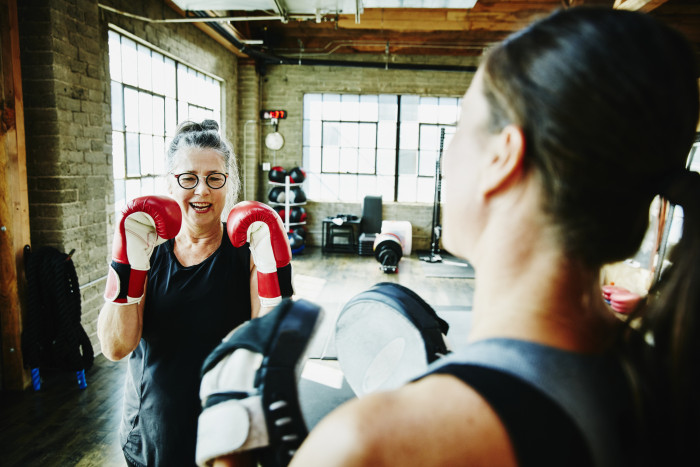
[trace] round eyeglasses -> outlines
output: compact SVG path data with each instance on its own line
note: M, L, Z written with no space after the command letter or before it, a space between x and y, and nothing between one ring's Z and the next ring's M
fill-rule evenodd
M182 173L180 174L173 174L180 186L184 189L190 190L195 188L199 184L200 177L193 173ZM205 177L205 183L212 189L221 189L226 183L228 174L220 173L211 173Z

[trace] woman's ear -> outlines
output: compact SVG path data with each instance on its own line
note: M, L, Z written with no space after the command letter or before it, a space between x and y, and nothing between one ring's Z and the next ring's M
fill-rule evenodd
M487 160L481 179L481 192L485 198L497 193L522 175L524 168L525 138L521 128L512 124L506 126L499 134L494 136L493 149L490 159Z

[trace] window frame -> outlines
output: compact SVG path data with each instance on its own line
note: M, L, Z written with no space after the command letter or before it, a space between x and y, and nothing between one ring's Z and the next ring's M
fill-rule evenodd
M302 134L303 164L307 173L306 192L309 199L324 202L358 202L366 195L381 195L387 201L405 203L430 203L434 202L435 171L439 148L439 131L442 126L446 128L446 139L443 149L455 131L460 111L461 97L441 96L427 96L411 94L350 94L319 92L310 92L303 95L303 130ZM369 147L359 137L355 146L344 146L342 126L355 125L359 136L361 125L373 124L374 147ZM374 101L377 107L369 118L362 112L354 109L354 102ZM368 170L369 164L362 170L361 149L370 150L374 169ZM435 146L433 150L421 142L424 130L434 127L432 141ZM422 118L422 101L435 103L431 118ZM353 164L346 164L343 170L343 149L347 155L354 152L358 160ZM405 111L402 107L403 100L412 101L414 108ZM414 126L416 130L413 138L402 136ZM442 118L441 110L448 107L451 115ZM328 136L327 131L336 131L336 135ZM327 157L335 157L336 161L328 162ZM344 102L350 103L347 109L342 106ZM355 186L348 189L349 182Z
M211 118L223 125L224 80L166 52L110 23L108 33L112 127L112 156L115 200L114 207L118 213L128 199L147 194L165 193L166 152L179 123L189 119L196 121ZM198 82L197 93L187 92L193 81ZM125 58L130 59L128 64L135 63L133 67L126 67ZM147 68L148 72L139 74L139 70ZM144 122L143 115L149 115ZM112 55L116 52L119 58ZM128 68L129 76L125 74Z

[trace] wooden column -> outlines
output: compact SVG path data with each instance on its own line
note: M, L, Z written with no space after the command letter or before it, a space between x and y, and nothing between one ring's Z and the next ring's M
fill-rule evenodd
M22 313L26 284L24 275L23 250L30 240L29 225L23 100L21 80L18 24L16 0L0 0L0 208L0 333L2 379L0 388L10 390L20 390L26 388L30 381L28 373L23 367L21 347Z

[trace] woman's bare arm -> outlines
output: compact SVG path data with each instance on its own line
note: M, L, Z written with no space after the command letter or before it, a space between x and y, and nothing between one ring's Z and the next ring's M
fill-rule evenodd
M97 328L98 337L100 341L102 353L110 360L114 361L121 360L132 352L138 345L141 338L143 326L143 311L145 303L145 293L138 303L127 305L117 305L112 302L106 302L98 315Z
M418 465L427 466L461 465L480 466L516 466L516 460L507 434L497 415L480 395L453 376L440 375L429 377L394 391L377 393L350 401L332 412L314 428L289 465L296 467L318 465L329 467Z

